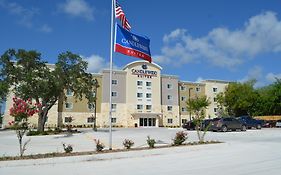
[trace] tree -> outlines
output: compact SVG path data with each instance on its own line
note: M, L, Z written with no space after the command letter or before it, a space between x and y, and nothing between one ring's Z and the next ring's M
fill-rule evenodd
M207 126L202 132L201 129L202 123L205 117L205 115L204 110L210 105L210 101L208 100L206 96L201 96L203 97L197 97L193 99L189 99L187 102L187 109L193 113L195 117L194 116L195 126L197 133L197 137L198 135L199 142L204 142L204 138L209 127Z
M82 100L83 96L87 98L90 105L94 100L92 90L94 86L93 76L89 73L86 72L87 68L87 62L83 61L80 56L69 52L59 54L57 63L52 67L47 65L47 63L43 61L39 52L31 50L31 51L9 49L1 56L0 63L0 67L1 71L0 76L0 80L1 96L6 97L10 90L17 96L25 100L30 98L41 104L38 110L38 131L43 132L47 117L49 111L58 100L62 99L66 100L64 90L69 89L74 92L75 98Z
M253 80L243 83L230 83L226 89L226 91L218 96L219 102L219 103L224 104L222 105L226 107L227 114L237 116L246 115L252 115L256 102L258 99L258 94L253 87L255 83L255 80Z
M32 101L29 99L26 101L16 97L14 97L13 100L13 105L10 109L10 115L14 117L14 121L10 121L9 124L15 129L17 137L19 142L20 150L20 156L22 157L26 149L27 144L29 143L30 139L24 142L23 143L23 138L25 134L28 129L28 118L32 116L36 113L38 112L38 107L40 107L40 104L32 104Z
M94 79L94 96L93 94L94 100L93 98L94 104L94 125L93 130L96 131L97 131L96 121L97 117L96 118L97 113L96 109L97 110L96 106L97 108L97 93L99 85L97 79Z

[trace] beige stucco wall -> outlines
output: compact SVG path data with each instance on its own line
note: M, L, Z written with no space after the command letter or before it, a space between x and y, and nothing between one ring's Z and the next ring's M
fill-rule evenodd
M218 106L217 102L214 101L214 99L217 95L218 94L225 91L226 88L229 83L225 81L213 80L204 80L206 81L201 82L205 84L205 93L207 97L210 101L211 103L207 109L206 110L206 116L212 118L218 117L216 116L218 115L214 112L214 108L218 108ZM213 88L217 88L217 92L213 92Z

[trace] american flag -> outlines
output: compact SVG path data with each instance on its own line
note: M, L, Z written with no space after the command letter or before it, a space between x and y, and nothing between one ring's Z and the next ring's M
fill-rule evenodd
M121 23L122 23L122 27L127 30L129 31L131 28L131 27L128 20L127 19L124 12L123 11L121 7L116 0L115 15L115 17L120 19Z

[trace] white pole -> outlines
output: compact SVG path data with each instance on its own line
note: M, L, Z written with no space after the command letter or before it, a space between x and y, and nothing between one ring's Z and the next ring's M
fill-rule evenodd
M112 150L112 78L113 56L113 39L114 33L113 35L114 29L114 22L115 6L115 0L112 0L112 4L111 17L111 37L110 54L110 86L109 103L109 135L109 150Z

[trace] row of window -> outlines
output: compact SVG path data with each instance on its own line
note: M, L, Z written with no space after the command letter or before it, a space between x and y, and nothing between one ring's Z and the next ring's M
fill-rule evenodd
M65 108L68 109L72 109L73 107L73 103L69 102L66 102L65 104ZM93 110L95 108L95 104L88 104L88 106L87 106L89 110Z
M71 123L73 120L73 118L71 117L65 117L64 119L65 123ZM94 123L95 119L94 117L88 117L87 119L87 123ZM116 123L117 121L117 119L113 117L111 121L113 122L111 123Z
M187 90L186 86L180 86L180 90L185 91ZM217 87L213 87L212 90L214 93L218 92L218 88ZM199 87L195 87L195 91L198 92L202 91L201 90L201 88ZM189 90L192 90L194 88L189 88Z

